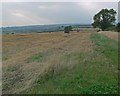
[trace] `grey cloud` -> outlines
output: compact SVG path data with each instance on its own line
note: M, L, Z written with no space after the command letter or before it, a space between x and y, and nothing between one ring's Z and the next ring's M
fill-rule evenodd
M83 24L91 23L93 15L99 11L103 8L114 8L117 12L117 3L113 2L112 3L110 2L104 3L106 2L95 2L90 4L92 5L84 5L84 3L76 2L69 3L67 2L51 2L47 3L39 2L20 2L18 3L13 2L9 3L3 3L2 6L3 25L6 26L23 25L40 24L46 24L63 23L85 23ZM89 8L90 7L92 8Z

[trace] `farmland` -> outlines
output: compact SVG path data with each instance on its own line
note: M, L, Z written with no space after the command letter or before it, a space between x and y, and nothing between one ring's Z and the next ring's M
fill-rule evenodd
M117 38L118 34L117 32L98 32L100 33L92 32L71 32L70 34L66 34L61 32L55 32L53 33L40 33L18 34L4 34L2 38L2 42L3 44L2 48L3 54L2 58L3 62L3 94L8 94L13 93L20 94L18 93L27 94L42 94L49 93L54 94L52 93L67 94L77 94L75 93L83 94L87 93L96 94L104 93L105 94L111 93L113 94L117 94L118 82L118 42L119 42Z

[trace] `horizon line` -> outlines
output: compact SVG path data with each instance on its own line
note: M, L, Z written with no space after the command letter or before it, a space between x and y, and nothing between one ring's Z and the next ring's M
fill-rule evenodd
M61 24L65 25L70 24L74 24L87 25L92 25L88 23L57 23L55 24L36 24L24 25L19 25L7 26L0 26L0 28L5 27L17 27L28 26L32 26L45 25L63 25Z

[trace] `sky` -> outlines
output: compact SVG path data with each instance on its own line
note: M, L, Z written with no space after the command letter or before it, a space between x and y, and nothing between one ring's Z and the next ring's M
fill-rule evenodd
M106 8L110 9L112 8L118 12L118 3L116 2L9 2L6 1L2 2L2 25L0 25L1 26L18 26L31 25L35 25L52 24L65 24L72 23L87 24L91 24L93 21L93 16L101 10L101 9Z
M118 7L118 21L120 24L120 2L119 0Z

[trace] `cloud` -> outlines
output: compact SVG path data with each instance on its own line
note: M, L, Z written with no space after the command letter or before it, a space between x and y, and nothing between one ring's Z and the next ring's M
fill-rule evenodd
M95 14L103 8L114 8L117 12L117 3L113 2L112 3L108 2L88 2L19 2L21 3L15 2L9 2L7 3L3 3L2 17L3 17L2 21L4 26L8 26L23 25L41 24L47 24L64 23L85 23L83 24L91 23L94 15Z
M2 2L118 2L120 0L2 0Z
M21 13L12 13L12 15L19 17L26 17Z
M43 9L47 7L45 6L41 6L43 5L39 6L38 8Z
M99 5L97 3L93 2L80 2L76 4L82 8L87 11L88 9L90 11L91 10L93 11L99 8L98 7Z

